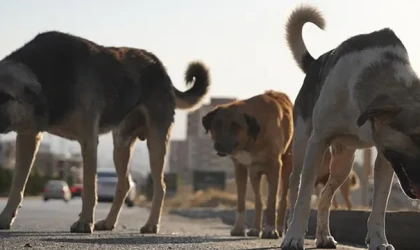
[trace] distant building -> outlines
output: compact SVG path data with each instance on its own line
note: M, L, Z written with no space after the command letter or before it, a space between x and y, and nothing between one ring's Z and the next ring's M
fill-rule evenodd
M1 141L0 142L0 165L2 168L13 169L15 164L15 141L3 140Z
M194 112L188 114L187 119L187 136L186 140L173 140L170 142L169 155L169 171L174 172L179 174L185 183L191 183L192 179L192 170L197 169L220 171L226 171L228 178L234 176L234 168L231 160L227 157L218 157L213 148L213 144L208 135L206 135L201 121L203 116L218 105L228 103L237 100L232 98L211 98L210 104L204 105L199 109Z
M49 143L41 142L33 165L32 170L35 171L42 176L46 176L48 178L56 177L57 176L64 179L68 179L70 176L76 181L81 181L82 177L82 160L81 155L67 155L65 156L56 154L52 151ZM4 140L0 142L0 167L4 168L13 169L15 168L15 159L16 151L15 140Z
M168 161L169 168L169 172L175 173L182 177L182 179L184 179L188 177L190 170L188 164L188 140L171 140L169 146L169 163Z

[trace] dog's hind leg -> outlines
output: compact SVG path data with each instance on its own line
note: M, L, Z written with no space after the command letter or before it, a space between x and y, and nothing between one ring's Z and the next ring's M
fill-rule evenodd
M339 203L338 205L336 194L334 194L332 198L332 203L334 208L337 209L339 208Z
M131 157L133 147L137 138L133 136L128 136L128 137L119 135L118 131L113 131L113 141L114 145L113 154L113 158L116 171L118 177L118 181L112 205L108 214L105 220L98 221L95 225L95 230L112 230L118 222L118 218L127 195L130 188L129 177L128 165Z
M389 162L385 158L382 154L378 153L375 163L374 168L374 194L373 192L372 211L367 222L368 228L368 234L366 238L366 242L369 246L369 250L375 250L379 249L388 250L394 250L394 247L388 243L386 236L385 229L385 221L386 209L388 201L392 183L393 177L394 172Z
M70 227L70 232L75 233L92 233L94 228L94 215L97 202L97 187L96 183L97 167L97 160L98 134L97 127L95 123L87 122L85 133L82 138L79 142L81 146L81 150L83 161L83 181L82 204L82 210L77 221Z
M328 180L321 194L318 205L317 223L316 238L316 242L317 248L336 248L337 243L331 235L330 231L329 222L330 208L332 199L335 198L336 192L339 187L344 183L350 172L352 168L354 157L355 150L346 148L340 145L334 145L332 148L332 161L330 165L330 175Z
M328 137L319 135L314 131L308 141L307 148L304 160L302 175L302 184L300 188L294 212L292 215L292 221L287 231L281 246L283 250L297 249L302 250L304 249L304 235L307 228L310 211L310 207L311 195L317 178L317 174L319 169L323 163L324 156L327 149L329 148ZM295 150L295 144L293 148Z
M286 211L288 203L289 184L291 172L292 172L292 156L291 152L287 151L282 157L283 161L283 165L281 169L281 188L280 190L281 192L279 204L277 215L277 229L280 237L282 236L285 228Z
M42 137L42 133L30 134L18 134L16 140L16 159L15 170L10 191L8 200L6 206L0 215L0 229L9 229L13 222L16 217L18 209L19 209L23 200L25 188L28 178L31 169Z
M350 187L351 183L350 176L346 178L345 182L341 185L340 190L342 197L346 205L348 211L352 209L352 203L350 193Z
M159 106L155 107L153 113L149 113L148 118L147 144L149 153L152 181L153 181L153 192L151 212L145 225L140 230L141 233L146 234L154 234L158 233L165 193L166 193L166 186L164 181L163 170L165 162L165 158L167 151L167 147L173 120L174 110L171 106L166 110L156 110L157 108L162 109L164 105L159 104ZM170 120L167 118L170 117Z

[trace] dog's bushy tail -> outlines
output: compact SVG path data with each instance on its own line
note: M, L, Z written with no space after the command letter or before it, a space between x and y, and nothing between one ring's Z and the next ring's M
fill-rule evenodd
M360 186L360 180L356 172L352 170L349 175L350 181L350 190L352 191L357 190Z
M194 80L194 82L191 88L184 92L180 91L174 87L174 89L176 100L176 108L191 111L197 109L208 92L210 85L210 76L208 68L201 62L197 61L194 61L189 63L188 67L185 73L185 80L187 85L191 84Z
M302 5L293 10L293 11L289 17L286 26L286 39L289 47L292 52L294 58L301 70L306 74L310 66L315 60L308 51L304 42L302 35L303 27L305 23L310 22L314 24L321 29L324 30L325 26L325 20L322 15L320 11L316 8L308 5Z

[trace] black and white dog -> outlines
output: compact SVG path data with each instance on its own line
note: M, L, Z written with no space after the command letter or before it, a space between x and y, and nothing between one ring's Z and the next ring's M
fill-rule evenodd
M368 231L366 242L372 250L389 250L395 248L387 242L385 231L385 214L394 170L406 195L414 199L420 199L420 81L410 65L408 53L402 42L391 29L386 28L375 32L354 36L346 40L334 49L324 54L315 60L307 50L302 38L302 28L305 23L312 22L323 30L325 22L319 11L311 6L301 6L294 10L287 23L287 42L299 66L306 74L305 80L296 100L294 109L293 170L291 177L291 215L289 219L289 226L282 245L282 250L297 249L304 249L304 237L310 210L310 199L318 170L322 163L324 154L329 147L333 147L333 157L341 158L341 178L330 179L330 185L324 191L324 197L318 213L318 225L316 239L318 247L336 248L336 243L329 230L328 222L331 199L335 191L343 182L351 170L355 150L375 146L378 152L374 168L374 192L372 212L368 221Z

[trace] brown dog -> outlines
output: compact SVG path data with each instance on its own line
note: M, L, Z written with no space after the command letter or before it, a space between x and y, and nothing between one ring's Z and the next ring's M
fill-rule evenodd
M262 174L266 175L269 188L265 222L261 238L277 238L282 234L287 203L287 192L289 184L289 178L292 169L290 148L293 132L293 105L288 96L282 92L268 91L261 95L219 106L204 116L201 121L206 132L210 131L214 146L219 156L230 156L235 166L236 181L238 198L236 222L234 227L231 231L231 236L245 236L245 197L248 172L255 195L255 214L253 226L248 232L248 236L259 236L261 231L263 214L260 185ZM282 180L282 192L279 207L277 199L279 191L279 185L280 175Z
M318 185L326 186L330 177L332 172L332 179L334 179L334 174L341 169L339 169L340 162L336 162L333 164L331 164L331 158L332 158L330 150L327 151L324 157L324 162L319 171L315 186L318 198L320 196L318 190ZM347 178L344 182L340 187L341 194L348 210L352 210L352 204L350 195L350 191L358 189L360 185L360 181L358 176L356 172L352 170L349 174ZM333 206L338 209L338 203L336 199L336 194L333 197Z

